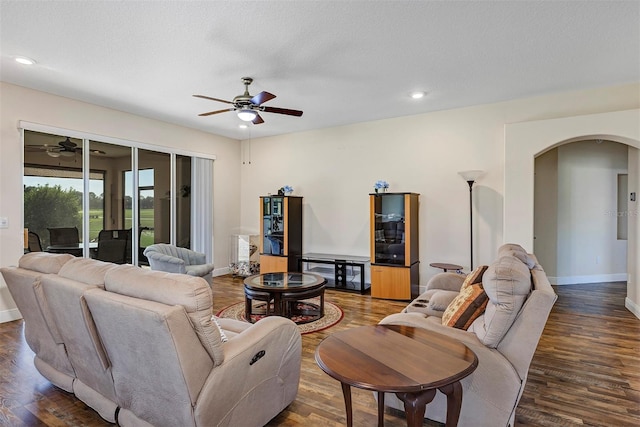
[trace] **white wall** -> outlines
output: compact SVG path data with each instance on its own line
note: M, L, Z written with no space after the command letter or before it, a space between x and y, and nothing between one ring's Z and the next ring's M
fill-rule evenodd
M629 172L628 181L628 192L636 192L636 202L629 201L628 206L629 219L628 226L628 254L627 258L628 268L627 291L627 297L624 305L638 317L640 318L640 237L640 211L638 198L640 195L640 149L629 147L628 152L628 168Z
M558 149L553 149L535 158L534 205L534 252L539 262L544 268L548 276L557 276L558 209Z
M627 173L627 146L616 142L604 141L599 144L592 140L569 143L558 147L558 175L557 274L549 279L555 284L593 283L613 281L625 281L627 276L627 240L617 240L617 173Z
M0 83L0 197L0 217L9 218L9 228L0 230L0 266L16 265L23 251L22 184L22 146L17 124L21 120L66 129L124 139L141 143L167 147L178 147L183 150L206 155L215 155L214 170L214 262L217 268L227 267L229 260L229 231L239 227L240 213L239 185L240 147L239 141L93 105L5 83ZM17 318L18 313L3 280L0 278L0 322Z
M504 234L506 241L524 242L525 247L532 246L533 238L534 158L549 149L570 142L589 139L607 139L623 143L636 148L640 148L640 112L637 108L611 112L509 124L505 128L505 200L505 211ZM638 229L633 230L630 224L629 229L628 244L630 248L636 248L635 256L628 256L627 265L628 281L634 283L635 290L633 300L629 300L629 304L640 306L637 275L639 260L637 254ZM630 160L628 170L630 178L629 191L632 191L633 178L637 184L638 165ZM628 90L638 103L638 88Z
M294 194L304 196L303 251L367 255L369 251L368 195L377 179L384 179L390 183L390 191L407 191L420 193L420 273L422 286L439 270L429 267L429 262L440 261L469 266L468 186L456 173L461 170L480 169L488 172L474 187L474 244L475 265L490 263L498 246L506 240L519 243L529 250L533 250L533 159L540 149L525 157L530 164L523 169L520 161L508 174L530 181L531 201L523 204L524 214L517 209L509 226L525 228L524 234L503 236L503 209L505 190L505 162L511 167L505 155L505 124L639 108L639 84L552 95L468 108L431 113L273 137L243 141L244 163L241 168L241 222L248 232L258 233L259 227L258 198L287 184L295 188Z
M386 179L393 191L420 192L420 253L422 286L438 271L428 266L429 262L442 261L469 266L468 186L456 173L462 170L481 169L487 172L474 187L474 243L475 265L491 262L498 246L505 241L518 242L532 251L533 209L533 156L560 139L537 143L535 133L526 143L521 139L510 146L508 124L634 109L640 107L640 84L635 84L550 95L533 98L259 139L243 141L241 151L236 141L3 83L0 87L0 139L1 149L0 216L9 217L10 227L0 231L0 266L14 265L22 252L22 187L15 177L21 176L22 157L16 122L22 120L164 146L174 146L197 152L215 154L214 208L216 249L214 259L215 265L228 264L229 234L259 231L259 197L288 184L295 188L294 194L304 196L304 251L367 255L369 251L368 195L377 179ZM3 282L0 288L0 316L14 308ZM627 134L638 133L638 112L632 119L625 118L622 126ZM520 227L525 233L512 233ZM635 123L635 131L628 130Z

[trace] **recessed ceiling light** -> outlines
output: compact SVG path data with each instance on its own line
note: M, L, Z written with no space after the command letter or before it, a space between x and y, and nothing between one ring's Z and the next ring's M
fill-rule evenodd
M416 99L420 99L422 98L427 94L423 91L415 91L410 94L411 98Z
M37 62L36 61L30 58L19 56L21 57L16 57L15 60L17 62L24 65L33 65Z

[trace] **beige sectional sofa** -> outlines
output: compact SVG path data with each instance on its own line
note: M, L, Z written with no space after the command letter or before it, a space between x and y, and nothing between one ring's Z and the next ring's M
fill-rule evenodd
M25 339L35 354L34 363L39 372L57 386L74 394L108 421L124 426L261 426L279 413L295 399L300 377L301 337L296 325L288 319L271 317L254 324L225 319L213 320L212 290L204 279L185 275L152 271L129 265L118 265L66 255L31 253L21 257L18 267L7 267L0 270L25 321Z
M474 351L478 358L478 367L472 374L461 381L463 388L463 397L459 427L491 427L514 426L515 410L525 386L529 367L549 314L557 297L544 272L533 254L528 254L520 245L509 244L499 247L497 259L484 270L481 283L488 299L485 311L471 323L467 330L444 326L442 321L443 313L458 294L467 276L454 273L439 273L428 283L426 291L407 306L402 313L391 315L382 320L380 324L396 324L420 327L458 339ZM441 422L446 420L446 396L438 392L432 402L427 405L425 417ZM403 410L403 403L393 394L387 394L385 400L386 405ZM425 369L429 369L429 361L425 359Z

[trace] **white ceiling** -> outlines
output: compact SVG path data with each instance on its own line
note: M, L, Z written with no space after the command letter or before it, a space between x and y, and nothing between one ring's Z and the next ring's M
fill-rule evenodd
M0 80L237 139L288 133L566 91L640 81L640 1L64 1L0 1ZM198 118L199 113L226 108L226 104L195 98L190 95L201 94L229 100L243 92L242 76L254 77L251 94L266 90L278 96L264 105L305 111L301 118L262 112L265 123L242 130L234 112ZM36 66L21 66L12 59L20 54L37 60ZM425 98L416 102L407 96L414 89L429 92Z

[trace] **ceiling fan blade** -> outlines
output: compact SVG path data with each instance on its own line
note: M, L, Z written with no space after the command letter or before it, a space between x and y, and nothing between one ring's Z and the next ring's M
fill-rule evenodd
M295 116L299 117L303 115L303 111L288 109L272 107L263 107L262 111L268 112Z
M277 97L274 95L268 92L264 91L263 91L250 99L250 102L255 105L261 105L261 104Z
M58 145L45 144L43 145L25 145L25 151L33 152L42 151L54 150L57 151L61 150L61 148L63 148Z
M204 99L216 101L229 104L233 104L231 101L210 97L202 95L194 95L192 96Z
M259 124L264 123L264 121L260 115L256 113L256 117L252 120L252 123L256 125Z
M233 109L235 108L228 108L226 109L219 110L203 113L199 114L199 116L207 116L235 110Z

